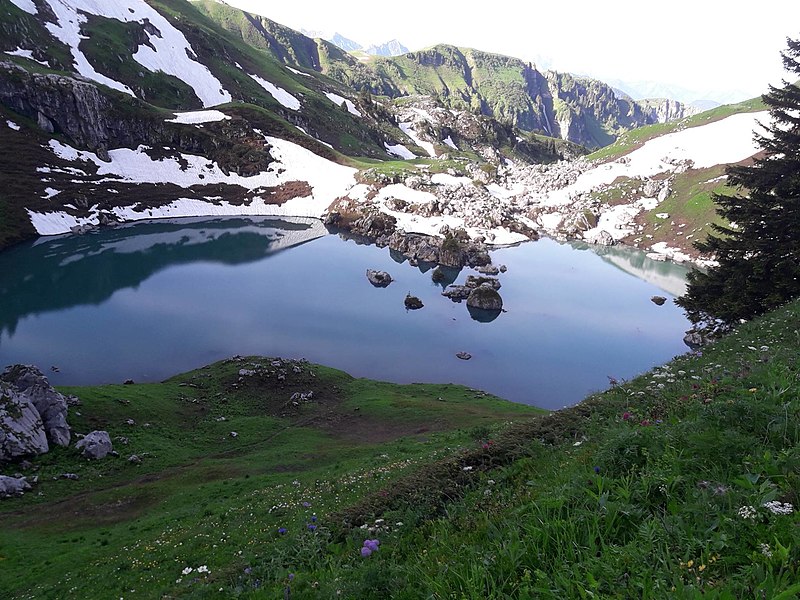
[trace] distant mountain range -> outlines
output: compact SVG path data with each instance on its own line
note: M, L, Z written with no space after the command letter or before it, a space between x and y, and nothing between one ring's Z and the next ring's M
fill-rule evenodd
M331 34L326 32L301 29L301 33L311 38L316 38L323 39L332 43L347 52L362 52L369 55L389 57L397 56L408 53L409 49L396 39L380 44L372 44L366 47L359 43L353 40L348 38L337 32Z

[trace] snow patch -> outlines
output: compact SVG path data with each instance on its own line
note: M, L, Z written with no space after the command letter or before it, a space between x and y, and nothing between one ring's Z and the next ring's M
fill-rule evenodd
M332 102L338 106L341 106L344 102L349 113L362 118L362 113L359 111L357 109L352 101L337 94L330 92L326 92L325 95Z
M48 187L44 190L44 194L43 198L45 199L49 199L57 195L57 194L61 193L61 190L57 190L53 188Z
M25 58L37 63L45 66L49 66L47 62L38 60L33 57L33 51L29 50L18 47L18 48L12 51L5 51L4 53L11 56L17 56Z
M312 77L311 75L298 70L288 66L286 68L291 72L295 74L307 77ZM238 66L241 70L241 67L237 62L237 68Z
M166 122L186 124L196 124L210 122L215 122L232 118L219 110L208 110L206 111L175 112L175 118L166 120Z
M258 76L253 74L248 75L263 88L278 102L283 106L292 110L299 110L301 105L299 100L294 96L282 88L276 86L270 82L265 80Z
M10 0L12 4L13 4L25 12L32 15L36 15L38 13L38 9L32 0Z
M448 146L455 150L458 150L458 148L453 141L450 135L447 138L443 140L443 143Z
M470 185L473 181L467 177L459 177L443 173L437 173L431 176L431 180L432 184L455 187Z
M135 95L130 87L97 72L80 49L79 44L85 38L81 33L81 25L87 22L86 13L126 22L144 23L145 19L159 31L153 34L144 29L149 45L142 44L132 58L152 72L160 71L179 78L192 88L204 106L211 106L231 101L232 97L206 66L191 58L196 56L185 36L164 17L142 0L116 0L112 2L102 2L98 0L46 0L56 16L57 24L47 23L46 27L55 37L70 47L77 71L85 77L131 95Z
M388 153L389 153L405 160L408 160L416 158L416 155L414 154L403 145L402 144L390 145L386 142L384 142L384 145Z
M19 131L21 128L21 126L14 122L10 120L6 120L6 125L11 129L15 131Z
M418 137L412 128L412 122L399 122L399 128L417 145L424 149L432 157L436 158L436 152L432 143L425 141Z

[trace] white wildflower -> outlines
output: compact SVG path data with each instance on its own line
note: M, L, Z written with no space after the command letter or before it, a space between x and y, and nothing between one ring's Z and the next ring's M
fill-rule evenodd
M785 515L792 514L794 511L793 505L789 503L783 503L776 501L771 501L763 504L764 507L768 509L771 513L781 515Z
M186 575L190 574L193 570L193 568L189 567L185 567L181 572L182 575Z
M752 506L743 506L738 510L738 514L740 518L746 519L750 519L752 520L756 518L756 509Z
M764 543L761 543L760 546L761 553L766 557L771 559L773 554L768 544Z

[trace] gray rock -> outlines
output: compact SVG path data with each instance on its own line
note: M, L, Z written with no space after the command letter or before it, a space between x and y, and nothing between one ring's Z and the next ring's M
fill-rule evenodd
M494 276L498 275L500 271L499 268L493 265L486 265L475 268L477 269L475 270L484 275L490 275Z
M26 491L31 489L30 485L24 477L20 478L17 478L0 475L0 498L4 498L21 495Z
M409 294L405 298L404 303L406 310L417 310L423 308L424 305L420 299L416 297Z
M456 357L462 360L469 360L473 357L470 353L461 351L463 352L460 352L456 353Z
M665 304L666 300L666 298L662 296L652 296L651 299L652 302L659 306Z
M501 296L491 285L487 283L480 286L472 290L467 299L467 306L489 311L501 311L503 307L503 302Z
M474 289L483 285L490 285L493 289L498 290L501 288L501 284L499 280L495 278L491 277L478 277L471 275L469 275L466 280L465 285L467 288Z
M596 245L612 246L616 243L610 233L604 230L600 230L590 234L585 237L586 242Z
M91 459L101 459L108 455L112 450L112 443L109 434L105 431L92 431L76 444L76 448L82 451L82 456Z
M455 302L460 302L468 298L473 289L466 286L458 285L450 285L446 290L442 292L442 295L449 298Z
M388 286L393 280L390 274L384 271L373 270L367 268L366 273L367 278L373 286L383 288Z
M0 461L7 461L29 455L46 453L49 449L49 445L40 415L31 401L27 396L16 391L13 387L6 383L0 381Z
M40 415L45 433L51 443L62 446L68 446L70 441L70 431L67 421L67 399L50 385L47 379L37 367L29 365L14 365L6 368L0 376L0 380L8 383L20 393L28 398Z

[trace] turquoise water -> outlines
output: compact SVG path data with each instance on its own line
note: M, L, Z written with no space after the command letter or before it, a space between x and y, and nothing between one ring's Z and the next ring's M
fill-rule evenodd
M626 379L687 350L681 339L689 324L670 299L682 290L685 268L651 261L641 253L612 248L599 255L583 246L562 244L546 239L492 252L493 263L508 265L508 272L500 275L505 311L490 323L473 320L466 307L441 296L442 287L432 282L429 268L400 263L390 251L328 235L319 222L311 219L231 218L157 221L79 236L44 238L0 252L0 365L22 362L39 365L56 385L158 380L238 353L303 358L345 370L354 375L398 382L457 382L516 401L552 409L579 402L588 393L608 387L608 377ZM364 276L367 268L388 270L396 281L384 289L374 288ZM406 312L402 301L409 292L423 299L424 309ZM670 301L660 308L649 300L652 295L665 295ZM449 273L460 284L474 270ZM473 357L465 362L454 355L463 350Z

